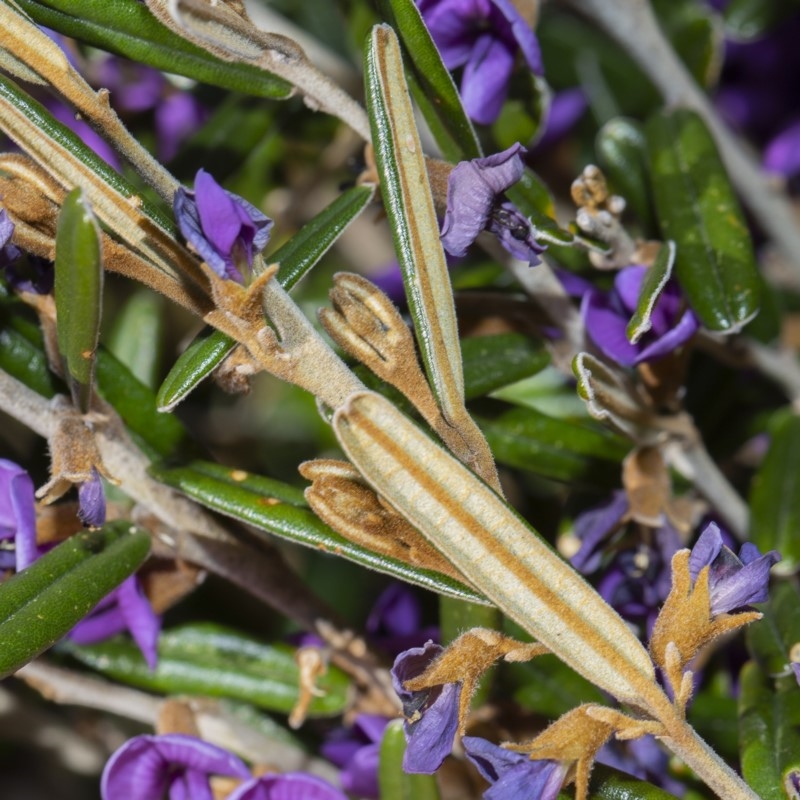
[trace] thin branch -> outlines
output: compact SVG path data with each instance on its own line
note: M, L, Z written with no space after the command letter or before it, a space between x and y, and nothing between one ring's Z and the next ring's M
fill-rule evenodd
M657 87L667 104L683 106L694 110L703 118L715 137L721 154L745 204L749 207L761 226L775 242L793 267L795 285L800 285L800 229L785 195L771 186L757 163L720 119L708 98L700 89L663 34L647 0L562 0L568 5L589 17L619 43Z

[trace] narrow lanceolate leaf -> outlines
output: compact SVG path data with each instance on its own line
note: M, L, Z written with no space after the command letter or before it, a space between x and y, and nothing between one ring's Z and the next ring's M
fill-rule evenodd
M365 66L368 108L383 198L389 219L417 336L429 381L445 418L451 419L463 404L463 376L452 292L427 175L423 150L413 115L413 110L404 77L399 44L393 31L387 25L374 26L367 50Z
M307 223L293 236L274 253L269 256L268 263L276 263L280 265L276 280L289 292L325 254L347 228L361 213L374 197L376 187L369 185L363 185L349 188L321 212Z
M185 40L160 23L139 0L82 0L78 6L73 0L15 0L38 23L81 41L162 70L228 89L253 95L278 99L290 96L293 89L287 82L254 66L224 61Z
M793 574L800 563L800 537L796 534L800 528L800 418L790 410L781 410L773 416L770 426L770 447L753 482L750 500L751 510L750 539L762 552L777 548L783 560L776 565L775 571L784 574Z
M160 693L203 696L241 700L274 712L289 713L299 700L300 677L292 646L263 643L232 629L210 624L196 624L165 631L159 637L157 669L151 671L135 644L126 638L118 638L88 646L69 644L65 649L81 662L118 681ZM332 665L316 684L323 694L311 700L309 716L331 716L341 713L347 707L349 682L346 675Z
M76 188L67 195L59 215L56 240L55 277L54 293L57 313L57 327L58 345L74 404L85 414L89 410L101 317L103 290L103 266L101 252L99 226L80 188Z
M669 792L646 781L635 778L624 772L599 764L593 769L590 787L589 800L674 800L675 796Z
M626 329L626 336L631 343L636 344L642 336L652 328L652 313L656 303L671 276L676 254L675 242L668 241L661 246L652 266L648 269L641 287L635 311Z
M149 552L150 538L148 534L134 528L128 522L114 522L101 530L77 534L47 553L26 569L0 584L0 677L6 677L51 646L66 634L106 596L138 568Z
M676 270L678 279L693 309L705 326L713 331L735 333L758 312L759 304L759 284L752 244L744 217L709 130L697 113L684 109L658 112L647 121L646 135L657 216L664 237L675 241L677 248Z
M276 279L287 291L292 289L325 254L352 222L358 217L374 196L375 187L366 185L349 188L319 214L307 223L269 258L270 263L280 263ZM230 337L217 330L197 337L177 360L158 390L158 403L160 411L170 411L184 399L206 378L211 374L234 349L236 342Z
M320 520L305 504L294 504L292 500L283 499L288 491L296 493L296 489L242 471L223 468L214 471L208 464L193 464L187 467L169 468L160 466L150 468L155 478L181 491L201 504L264 531L312 548L337 555L369 568L438 593L473 602L485 603L486 599L467 586L435 571L410 565L397 559L375 553L346 539Z
M622 117L617 117L607 122L598 132L595 142L595 147L600 165L612 185L614 192L625 199L627 207L633 211L646 233L651 234L655 232L654 211L652 205L649 169L645 137L640 122Z
M775 684L754 662L748 662L740 673L739 726L742 775L762 800L783 800L794 795L785 782L790 772L800 771L800 695L794 675Z
M445 66L414 0L381 0L380 5L385 18L396 31L403 45L403 57L413 73L413 79L409 81L409 85L433 133L444 158L453 162L476 158L482 155L480 143L471 122L466 113L451 75Z
M643 647L616 612L489 488L452 457L443 451L383 397L370 393L357 393L334 415L334 429L345 452L371 486L428 539L469 581L511 618L578 672L620 700L647 707L659 691L655 686L653 664Z
M410 774L403 771L402 762L406 747L406 743L402 720L393 720L386 728L380 744L380 757L378 769L378 780L381 800L439 800L439 794L435 775Z

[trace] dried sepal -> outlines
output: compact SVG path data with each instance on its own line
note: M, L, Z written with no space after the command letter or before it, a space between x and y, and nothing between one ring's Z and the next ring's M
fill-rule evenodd
M459 735L464 735L472 698L484 673L499 660L518 662L527 661L549 652L547 647L539 643L523 643L491 629L473 628L457 638L418 676L403 683L405 689L414 692L421 692L427 689L450 684L461 684L458 713Z
M388 556L417 567L433 570L465 583L466 579L401 516L383 502L349 463L330 459L321 459L302 463L299 467L300 474L313 483L305 492L306 500L317 515L345 538L378 554Z
M655 663L664 671L676 693L683 695L683 671L700 650L714 639L760 618L759 612L724 613L712 617L709 588L709 566L704 567L693 583L689 569L690 550L684 548L675 554L672 561L672 588L655 623L650 642L650 651Z
M615 726L605 720L596 718L592 713L596 706L581 705L562 716L530 742L504 745L510 750L529 754L532 759L546 759L570 763L571 778L575 784L575 800L585 800L588 796L588 787L591 770L597 753L615 731Z
M611 249L607 255L591 251L589 255L593 265L600 269L617 269L631 264L636 245L621 223L621 216L625 208L624 199L609 192L604 175L596 165L587 165L581 174L573 183L571 189L572 198L578 209L576 216L576 224L584 233L609 245Z
M658 527L664 524L664 513L671 497L671 487L668 471L659 447L655 446L647 446L634 449L623 461L622 480L628 500L630 517L641 524L653 527Z
M295 654L295 661L298 666L299 674L299 687L298 698L288 718L288 724L293 729L299 728L305 720L312 701L316 698L324 696L325 692L317 686L317 680L326 674L328 669L328 659L326 655L320 648L311 646L299 647Z
M113 483L118 483L104 467L95 438L94 426L103 422L103 417L95 413L84 415L80 413L62 396L58 396L52 401L57 413L57 424L55 430L49 439L51 462L51 479L35 493L44 505L51 503L58 499L74 486L85 484L95 479L95 471Z

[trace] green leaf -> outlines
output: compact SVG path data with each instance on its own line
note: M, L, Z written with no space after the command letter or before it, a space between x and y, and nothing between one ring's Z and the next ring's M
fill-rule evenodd
M403 57L411 91L427 122L445 159L453 163L482 156L481 146L471 122L467 116L452 77L443 62L415 2L411 0L380 0L379 4L384 18L396 31L403 45Z
M98 352L97 375L98 391L106 401L112 405L123 420L137 444L152 458L165 458L183 450L193 451L186 429L175 416L159 413L156 403L156 396L152 389L142 383L117 359L101 345Z
M602 765L597 765L592 772L592 777L590 785L589 800L676 800L674 795L648 782L635 778L628 774Z
M155 386L159 369L160 353L165 322L164 297L145 289L140 289L133 292L120 311L116 314L113 325L107 340L109 351L130 370L134 377L150 388Z
M454 305L444 253L439 238L439 229L430 189L425 161L404 76L399 44L391 28L385 25L374 26L366 51L365 66L368 108L382 193L418 342L429 381L445 418L451 420L461 415L463 408L463 376Z
M198 470L193 466L174 468L159 466L150 467L155 478L181 491L204 506L244 522L256 528L309 547L343 557L369 568L439 593L474 602L486 602L484 598L468 587L440 573L411 566L399 560L378 555L345 539L324 523L309 509L278 500L274 487L265 491L253 483L254 476L248 476L248 480L236 480L237 471L223 468L221 473L209 474L208 465L202 464Z
M653 6L661 26L678 55L698 84L705 88L710 88L716 83L722 62L724 41L722 29L717 16L707 4L699 4L693 0L654 0Z
M57 333L59 350L74 403L85 414L90 406L102 307L104 274L101 251L99 226L80 188L76 188L66 196L59 214L56 234L55 283L54 291L57 314Z
M800 537L796 534L800 528L800 418L789 409L783 409L774 414L769 424L770 447L753 481L750 497L751 512L750 539L763 552L777 548L783 558L774 569L779 574L793 574L800 564Z
M222 332L212 329L207 329L196 337L178 358L159 388L156 398L158 410L162 412L171 411L191 393L205 378L209 376L236 347L236 341Z
M725 33L732 38L747 40L761 38L776 29L782 23L797 13L800 3L795 0L730 0L724 11Z
M650 235L656 230L645 137L641 124L634 120L622 117L617 117L608 121L599 131L595 140L595 147L600 165L609 181L614 192L622 196L626 201L627 206L637 217L644 231Z
M533 226L536 239L544 244L553 245L570 246L575 243L575 236L569 231L561 227L555 219L555 207L548 188L541 179L531 169L526 169L520 180L506 191L508 198L515 204L522 214L528 218Z
M269 263L280 263L277 280L289 292L325 254L347 228L361 213L374 197L375 187L366 185L350 187L321 212L307 223L283 245L268 257Z
M439 794L435 775L410 774L403 771L402 764L406 743L402 720L392 720L385 729L380 748L380 757L378 771L378 780L381 800L439 800Z
M786 581L777 583L771 588L769 601L757 607L763 614L763 618L749 625L746 630L746 640L749 651L762 670L772 677L792 676L791 665L793 651L800 639L800 591L794 583Z
M755 662L748 662L740 672L739 724L742 772L745 779L762 800L785 800L790 795L784 781L788 772L800 770L800 693L793 675L776 685L761 671Z
M127 522L119 521L107 525L101 530L76 534L0 585L0 640L4 644L0 650L0 677L6 677L50 647L66 634L106 596L138 568L149 552L150 538L148 534L133 527Z
M751 240L744 217L709 130L697 113L684 109L661 112L651 117L646 124L646 135L657 214L663 236L675 241L677 246L677 277L692 307L705 326L713 331L735 333L758 312L759 284Z
M356 219L373 198L375 190L372 186L356 186L347 190L315 217L306 224L268 259L270 263L280 263L276 280L287 290L291 290L297 283L325 254L349 225ZM235 340L218 331L210 331L198 336L176 361L158 391L157 399L159 410L168 412L174 408L223 362L236 346Z
M300 680L299 670L294 658L295 648L281 644L266 644L229 628L208 623L188 625L162 632L159 638L157 668L151 672L136 645L127 638L118 637L95 645L83 646L67 642L65 649L82 663L121 682L164 694L184 694L241 700L274 712L289 713L298 701ZM316 684L324 694L311 700L309 715L314 717L339 715L348 705L349 678L333 665L327 671Z
M550 363L550 356L541 342L535 342L521 334L511 333L490 336L470 337L461 340L466 400L470 400L482 396L541 371Z
M255 66L221 60L170 31L149 12L145 5L137 0L82 0L78 6L73 0L17 0L18 4L38 23L81 41L162 70L228 89L262 97L281 99L291 96L292 88L287 82Z
M641 286L639 295L634 313L626 329L626 337L632 344L636 344L644 334L652 329L652 312L664 288L671 276L675 259L676 249L674 242L668 241L661 246L652 265L647 271Z
M514 408L491 420L478 418L479 423L497 460L502 463L528 470L552 479L562 481L579 481L585 484L597 482L604 486L619 479L619 465L630 447L605 430L596 427L553 418L529 408Z

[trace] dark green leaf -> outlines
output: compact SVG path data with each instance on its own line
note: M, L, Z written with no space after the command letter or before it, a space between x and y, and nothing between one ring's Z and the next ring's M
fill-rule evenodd
M776 572L784 574L794 573L800 564L800 476L800 418L788 409L774 413L769 429L771 444L764 460L753 482L750 497L751 508L750 539L763 552L777 548L783 559L775 568Z
M380 758L378 770L378 778L381 800L440 800L435 775L410 774L403 771L402 762L406 747L406 743L402 720L392 720L386 728L380 746Z
M362 565L432 591L475 602L486 602L482 597L467 587L440 573L411 566L401 561L376 554L345 539L316 517L309 509L278 501L271 490L264 492L257 488L251 488L254 475L238 483L232 476L235 471L226 468L224 477L209 475L205 465L200 472L191 467L173 468L158 466L150 469L155 478L183 492L203 505L251 525L256 528L309 547L343 557Z
M506 191L506 195L531 222L533 226L537 240L544 244L561 245L568 246L574 243L575 237L571 232L559 226L555 219L555 210L553 201L548 189L542 180L531 169L526 169L520 181Z
M276 278L285 289L290 290L325 254L349 225L356 219L373 197L375 187L355 186L346 191L302 228L274 253L269 256L269 262L281 264ZM175 407L221 364L237 345L235 341L219 331L213 331L196 338L177 360L159 389L157 399L159 410L168 411Z
M750 235L743 215L709 130L696 113L685 109L676 109L655 114L647 122L646 133L656 208L663 236L677 243L677 277L692 307L706 327L714 331L736 333L759 309L759 284Z
M641 286L639 295L634 313L626 329L626 337L632 344L636 344L644 334L651 330L653 309L672 273L676 250L674 242L669 241L662 244L651 267L647 271Z
M236 347L236 341L220 331L208 329L193 340L183 353L178 358L159 388L156 399L159 411L164 412L171 411L207 377L211 374Z
M742 772L745 779L762 800L786 800L789 791L784 787L785 775L791 770L800 770L800 693L794 676L775 685L759 668L755 662L748 662L740 673L739 724Z
M598 481L604 486L619 479L619 465L629 447L611 434L597 427L552 418L530 408L515 408L493 419L477 419L497 460L502 463L528 470L552 479L563 481L577 480L583 483Z
M396 31L403 45L403 55L407 73L411 72L413 76L409 83L411 90L433 133L445 159L454 162L480 157L483 152L473 127L464 110L461 99L450 74L445 66L416 5L413 0L382 0L379 4L386 20Z
M66 634L106 596L136 570L146 557L150 547L150 535L133 527L130 523L119 521L108 525L102 530L76 534L0 585L0 677L6 677L50 647Z
M231 629L211 624L186 625L160 634L158 648L158 664L154 671L150 670L136 645L126 638L117 638L93 645L81 646L71 643L66 646L68 652L83 663L121 682L164 694L184 694L243 700L270 711L289 713L299 699L300 675L294 657L295 649L284 644L268 645ZM309 716L332 716L341 713L348 704L349 678L336 667L330 666L325 674L319 678L317 686L325 695L313 698L309 708Z
M122 364L110 353L101 346L98 352L97 367L98 392L115 408L139 446L152 458L173 456L181 448L191 449L187 431L179 420L174 416L160 413L156 405L156 397L154 391L143 384Z
M297 283L325 254L349 225L357 218L373 198L375 191L374 186L353 186L344 192L326 208L306 224L288 241L268 257L269 263L280 263L277 279L284 289L291 290Z
M99 336L103 294L103 266L101 253L99 225L79 187L66 196L59 214L56 238L55 273L55 301L57 313L57 327L58 345L74 404L84 413L89 410L93 385L94 367Z
M791 675L792 650L800 640L800 592L794 582L778 582L771 588L769 601L757 607L764 614L763 618L749 625L746 630L746 640L749 651L759 664L761 669L774 678Z
M508 333L491 336L471 337L461 340L465 387L465 396L468 400L488 394L495 390L541 371L550 363L550 357L541 342L537 343L521 334Z
M661 788L617 770L599 764L593 771L590 786L589 800L674 800L675 796Z
M617 117L607 122L599 131L595 140L595 146L600 166L609 180L613 191L624 198L628 207L637 217L645 233L652 234L655 230L654 210L652 206L650 180L646 143L642 127L637 121L621 117Z
M757 39L771 32L798 11L800 4L795 0L730 0L724 11L724 19L726 32L731 38L740 39Z
M291 95L292 87L280 78L254 66L221 60L172 32L158 21L139 0L82 0L78 6L73 0L18 0L18 4L38 23L95 46L162 70L228 89L262 97L281 99Z
M661 26L678 55L697 82L702 86L708 88L714 85L718 76L722 60L723 35L718 19L709 5L691 0L654 0L653 6Z

